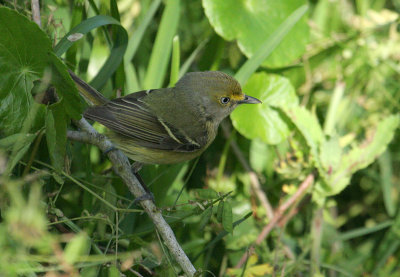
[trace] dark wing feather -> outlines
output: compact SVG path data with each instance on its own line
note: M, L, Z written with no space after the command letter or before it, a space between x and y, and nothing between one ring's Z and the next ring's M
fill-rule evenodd
M139 145L145 147L156 149L169 150L183 152L189 152L197 150L201 148L201 146L182 132L156 116L141 99L147 95L148 91L141 91L121 98L114 99L101 106L93 106L88 108L84 114L85 118L96 121L107 127L118 134L129 138Z

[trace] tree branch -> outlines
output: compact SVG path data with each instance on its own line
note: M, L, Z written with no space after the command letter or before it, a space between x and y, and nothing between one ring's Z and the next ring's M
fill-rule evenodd
M194 276L196 270L186 255L177 241L175 236L171 228L164 219L161 213L151 200L145 200L140 202L143 208L151 219L164 240L164 242L174 258L188 276ZM114 151L108 151L107 155L113 165L114 170L123 180L133 195L138 198L146 194L145 189L140 184L136 177L133 173L128 159L119 149ZM68 131L67 135L69 139L92 144L97 146L104 152L113 147L113 144L104 136L100 134L83 118L75 123L78 127L86 132Z
M257 245L261 244L261 242L265 240L268 235L271 231L276 225L282 217L285 211L290 207L300 200L309 187L313 184L314 180L314 176L311 172L302 183L294 194L284 203L277 208L274 215L273 219L264 227L262 231L257 238L255 244ZM246 261L250 255L254 252L256 246L251 246L249 250L245 253L243 255L238 263L234 268L240 268Z
M32 17L33 20L40 28L41 26L40 9L39 0L31 0L31 3Z

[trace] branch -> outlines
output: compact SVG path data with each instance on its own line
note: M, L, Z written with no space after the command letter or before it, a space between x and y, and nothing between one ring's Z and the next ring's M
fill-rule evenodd
M164 240L164 242L174 258L188 276L194 276L196 270L186 255L177 241L175 236L171 228L164 219L160 212L151 200L145 200L140 202L143 208L151 219ZM132 171L128 158L119 150L108 151L107 155L113 165L114 170L123 180L133 195L138 198L146 194L146 192ZM113 147L113 144L104 136L100 134L83 118L75 123L78 127L86 132L68 131L67 135L69 139L92 144L98 147L104 152Z
M39 0L31 0L31 4L32 16L34 22L40 27L41 27L40 9Z
M261 244L261 242L265 240L268 235L271 231L276 225L282 217L284 213L287 209L293 205L302 197L309 187L313 184L314 180L314 176L311 172L302 183L297 190L286 202L281 205L276 209L275 214L272 220L264 227L262 231L257 238L255 244L257 245ZM250 255L255 250L255 246L251 246L249 250L245 253L243 255L238 263L234 268L240 268L246 261Z

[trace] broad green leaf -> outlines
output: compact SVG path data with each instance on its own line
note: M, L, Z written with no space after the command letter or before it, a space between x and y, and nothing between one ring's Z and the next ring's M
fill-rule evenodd
M257 69L263 62L274 50L278 46L282 40L293 27L305 13L307 11L308 7L304 5L297 9L281 24L279 26L263 43L258 49L241 67L235 75L235 77L239 82L240 84L244 85L248 79Z
M44 32L34 23L24 16L14 11L4 7L0 7L0 107L0 131L5 135L17 133L21 128L33 103L33 98L30 92L33 86L33 81L42 76L44 68L47 66L48 56L48 52L51 52L51 45L50 41Z
M255 0L251 1L231 0L203 0L203 7L208 18L215 31L226 40L237 40L238 45L241 50L247 57L251 57L254 53L258 51L265 41L285 20L291 13L301 6L307 4L307 0L283 0L279 1L271 0ZM278 67L287 66L304 53L306 44L308 43L309 29L307 23L307 17L303 16L290 31L277 48L272 55L267 58L265 65L272 67Z
M331 173L324 174L326 186L322 185L316 186L313 197L324 197L337 194L343 190L349 183L352 176L355 172L368 166L385 151L389 143L392 139L395 131L398 127L400 119L398 115L393 115L386 118L378 124L375 130L370 130L370 134L362 144L353 147L348 153L344 154L341 160L339 169Z
M276 108L287 108L298 104L298 100L294 89L287 78L276 75L269 75L265 73L256 73L247 82L243 89L244 92L261 100L263 104L243 105L239 107L230 115L234 126L242 135L250 139L259 138L269 144L277 144L286 138L289 133L289 129L287 125Z
M229 202L227 201L226 200L223 206L222 223L224 230L228 232L228 233L232 233L233 231L233 221L232 208Z
M1 131L6 135L12 134L18 132L26 120L39 121L36 117L44 114L40 112L40 108L28 118L28 114L34 105L31 90L35 80L42 78L46 69L51 69L51 80L48 81L57 88L57 93L61 99L65 98L62 104L68 114L72 117L78 119L80 115L82 105L76 89L70 79L65 80L66 68L57 57L54 56L52 49L51 42L45 33L34 23L24 16L14 11L7 8L1 7L0 12L0 47L0 120Z

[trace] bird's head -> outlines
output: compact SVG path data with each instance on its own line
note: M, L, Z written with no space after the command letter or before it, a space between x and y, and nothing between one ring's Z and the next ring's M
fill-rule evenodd
M187 101L192 102L193 106L197 108L201 114L201 115L218 123L232 112L239 104L254 104L261 103L261 101L253 97L244 94L238 81L232 77L222 72L216 71L207 71L205 72L194 72L185 74L176 85L176 88L180 91L184 92Z

